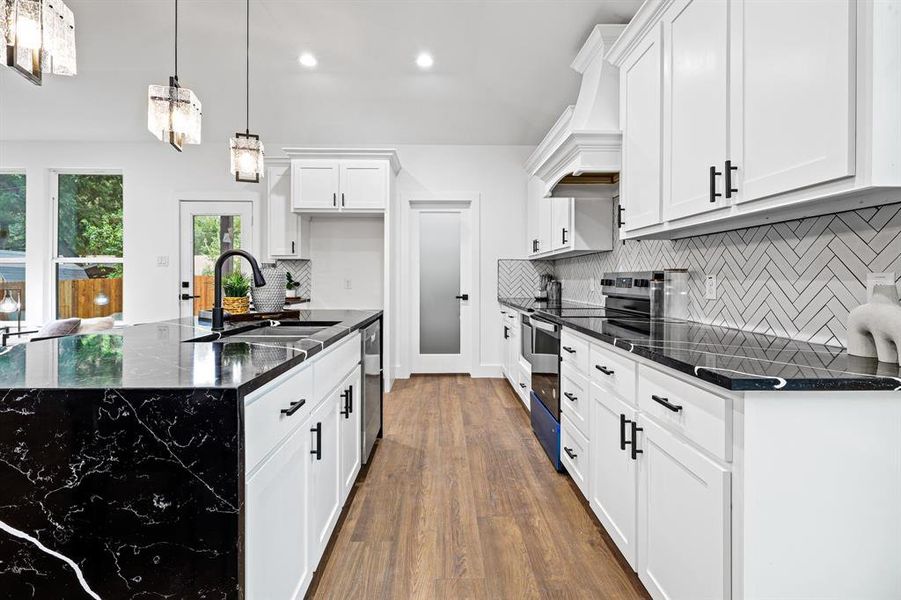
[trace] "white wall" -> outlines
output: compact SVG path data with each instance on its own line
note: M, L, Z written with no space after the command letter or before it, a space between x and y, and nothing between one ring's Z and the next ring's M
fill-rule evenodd
M384 270L384 236L383 217L333 217L316 215L311 219L310 252L313 285L310 307L315 308L369 309L383 308ZM349 280L350 288L345 287Z
M254 199L257 209L255 223L262 223L259 196L265 192L262 185L236 183L228 171L227 140L207 140L201 146L188 146L181 155L163 143L0 142L0 169L25 169L27 177L28 210L27 289L29 319L49 319L50 277L50 210L49 169L76 170L109 169L123 173L125 229L124 319L132 323L174 318L179 312L178 225L178 199L202 196L211 199ZM481 196L481 287L479 364L485 369L498 368L501 356L496 297L496 259L522 256L525 236L526 177L522 165L533 148L528 146L396 146L402 166L397 182L398 194L422 192L478 192ZM271 157L279 153L276 149L296 144L267 142ZM258 255L265 236L256 235L254 252ZM156 256L169 256L169 266L157 266ZM319 284L313 271L313 297Z

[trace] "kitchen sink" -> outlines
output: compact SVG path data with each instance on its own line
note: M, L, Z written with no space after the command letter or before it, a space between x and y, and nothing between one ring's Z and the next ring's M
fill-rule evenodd
M222 332L221 334L212 333L189 340L186 342L205 342L228 341L254 343L265 343L282 342L293 343L309 337L334 325L339 323L338 321L324 322L281 322L278 326L271 325L269 320Z

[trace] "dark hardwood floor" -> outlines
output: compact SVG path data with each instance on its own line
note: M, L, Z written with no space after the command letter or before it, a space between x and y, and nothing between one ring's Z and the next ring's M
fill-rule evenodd
M499 379L474 379L460 375L420 376L397 382L384 407L384 436L366 475L360 482L309 595L314 598L487 598L563 598L628 599L648 597L635 576L623 562L568 478L555 472L530 430L528 415L506 381Z

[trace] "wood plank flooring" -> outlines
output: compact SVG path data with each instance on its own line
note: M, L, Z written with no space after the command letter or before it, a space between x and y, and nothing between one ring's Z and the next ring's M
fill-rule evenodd
M614 600L648 598L640 583L618 554L566 475L556 474L531 431L527 413L505 379L474 379L460 375L420 376L397 382L393 392L385 397L383 438L366 475L362 478L309 595L314 598L468 599L585 598Z

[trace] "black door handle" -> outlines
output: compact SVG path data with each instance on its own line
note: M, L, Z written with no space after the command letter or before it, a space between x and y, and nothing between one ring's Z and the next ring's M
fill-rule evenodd
M722 173L717 171L714 165L709 168L710 201L711 203L715 203L717 198L723 194L716 192L716 182L715 180L716 176L722 175Z
M344 207L345 205L345 195L342 191L341 196L341 206Z
M724 175L725 175L725 198L731 198L733 193L737 193L738 189L732 187L732 171L737 171L738 167L733 165L731 160L727 160L725 163Z
M533 239L532 244L532 251L533 253L537 253L538 249L538 241L537 239Z
M608 369L604 366L599 365L595 365L595 368L601 372L606 375L611 376L614 374L614 371Z
M625 438L625 434L626 424L631 422L631 420L627 419L624 414L620 414L620 447L624 452L628 443Z
M573 450L567 447L564 447L564 450L568 456L572 459L576 459L578 455L573 452Z
M569 399L569 400L574 402L578 400L578 398L569 392L564 392L564 396Z
M193 295L185 293L181 293L181 300L188 300L195 299L201 297L198 295Z
M562 243L565 244L567 243L567 236L568 230L565 228L563 228L562 231Z
M625 220L623 219L624 207L620 205L618 208L618 228L622 228L625 223Z
M301 407L305 405L306 401L305 399L301 399L301 400L289 403L289 408L283 408L280 412L286 416L290 416L296 413Z
M679 412L684 408L680 405L674 404L668 401L668 398L662 397L656 395L652 395L651 399L660 404L670 410L674 412Z
M291 253L294 254L295 252L295 241L292 241L291 244Z
M637 449L637 432L643 431L643 428L638 427L636 421L631 421L631 428L632 431L631 436L631 457L633 460L637 460L637 455L643 453L643 450Z
M311 450L311 454L316 456L316 460L321 460L321 441L322 423L318 422L316 426L310 429L311 433L316 433L316 448L313 450Z
M519 386L524 389L527 387L525 383L519 383Z
M352 415L353 411L353 396L354 398L353 389L353 385L350 385L348 389L348 399L349 411Z
M337 206L337 194L333 192L333 206Z
M467 294L463 294L455 296L456 299L467 301L469 300L469 295Z
M509 337L509 328L506 326L504 326L504 339L508 339Z

